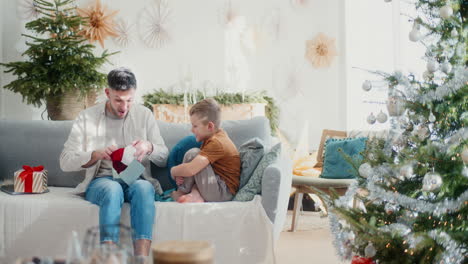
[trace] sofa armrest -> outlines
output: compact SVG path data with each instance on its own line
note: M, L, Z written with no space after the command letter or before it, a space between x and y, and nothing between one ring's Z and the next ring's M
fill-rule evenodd
M266 212L274 227L273 231L275 240L278 238L284 224L286 217L288 203L291 190L292 178L292 164L291 160L285 157L281 156L277 161L266 168L262 180L262 204Z

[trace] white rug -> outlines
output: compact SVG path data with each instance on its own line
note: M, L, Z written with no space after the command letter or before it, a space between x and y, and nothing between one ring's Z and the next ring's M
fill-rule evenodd
M320 212L315 212L303 211L299 213L298 223L296 227L296 231L304 231L322 229L329 229L329 222L327 217L321 217ZM282 231L288 231L291 229L292 217L292 211L288 211L286 220Z

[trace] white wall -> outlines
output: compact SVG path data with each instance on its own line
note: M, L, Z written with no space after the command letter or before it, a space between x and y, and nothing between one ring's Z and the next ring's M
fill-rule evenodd
M326 1L315 0L305 1L309 4L303 7L296 4L302 1L260 0L256 1L242 0L231 0L232 8L240 15L245 17L248 28L257 30L258 34L256 49L245 52L250 78L248 85L249 90L265 90L277 99L281 109L281 129L294 145L304 122L310 122L309 137L310 149L317 149L322 129L346 129L346 109L350 101L347 97L345 67L344 25L345 3L349 1L332 0ZM113 52L120 49L121 53L111 58L114 64L103 67L103 72L118 66L129 66L136 72L138 83L138 97L157 88L166 87L183 79L190 72L194 81L209 80L221 87L225 87L226 54L228 45L225 41L226 29L220 21L228 1L212 0L169 0L172 16L170 23L170 32L173 40L168 46L158 49L152 49L145 46L138 34L138 26L135 27L134 42L127 48L120 48L110 39L106 41L106 48ZM3 61L7 62L21 59L18 51L21 47L20 34L24 27L24 22L18 16L16 11L19 0L2 1L3 49ZM320 32L335 38L339 54L329 69L314 69L304 58L306 42ZM39 109L21 103L21 96L2 89L2 103L0 117L10 119L40 119L43 108ZM112 8L120 10L118 16L136 24L143 8L149 4L152 0L104 0L105 4L112 3ZM271 34L271 18L279 13L280 29L278 36ZM290 78L296 79L295 89L286 88ZM2 85L9 83L14 77L4 74ZM79 0L79 6L84 7L89 1Z

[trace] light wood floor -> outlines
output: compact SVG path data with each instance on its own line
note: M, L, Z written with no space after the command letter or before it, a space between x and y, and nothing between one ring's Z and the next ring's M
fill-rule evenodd
M287 231L290 227L292 219L291 218L292 212L288 210L288 214L285 226L276 245L275 251L277 264L293 264L298 263L302 264L309 263L332 264L337 264L350 263L350 261L345 262L341 262L339 257L336 254L332 242L332 235L329 229L328 218L321 218L317 212L304 212L300 215L297 230L294 232Z

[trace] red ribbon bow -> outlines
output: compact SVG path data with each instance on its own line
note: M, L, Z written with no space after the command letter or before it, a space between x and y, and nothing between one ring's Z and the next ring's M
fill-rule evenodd
M23 169L24 171L19 174L21 175L17 176L25 182L24 192L32 193L33 179L33 173L36 172L42 171L44 168L45 167L41 165L41 166L32 167L25 165L24 164Z

